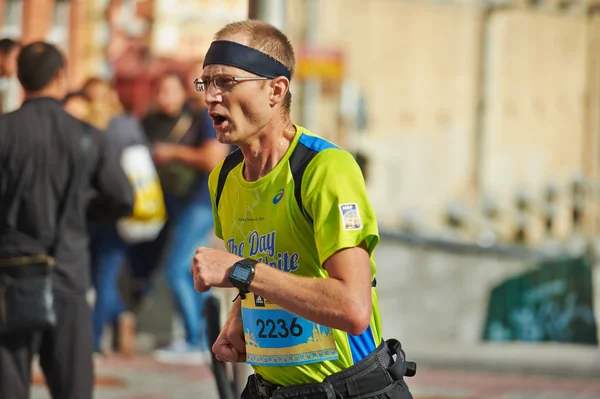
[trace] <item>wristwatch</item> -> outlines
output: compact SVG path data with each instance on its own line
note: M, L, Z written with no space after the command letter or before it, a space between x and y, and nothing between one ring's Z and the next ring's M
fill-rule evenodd
M232 268L229 275L229 280L232 285L240 290L240 293L247 293L249 292L248 288L252 281L254 277L255 271L254 265L258 263L258 261L251 259L247 258L242 260L235 263Z

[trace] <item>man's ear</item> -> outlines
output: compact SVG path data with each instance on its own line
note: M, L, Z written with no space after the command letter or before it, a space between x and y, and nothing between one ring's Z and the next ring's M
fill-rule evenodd
M56 86L60 91L60 92L63 96L67 94L68 90L68 82L66 69L64 66L63 68L59 69L55 77L54 78L54 83Z
M286 77L281 76L271 80L270 86L271 88L270 104L272 107L280 103L284 100L285 96L289 90L290 82Z

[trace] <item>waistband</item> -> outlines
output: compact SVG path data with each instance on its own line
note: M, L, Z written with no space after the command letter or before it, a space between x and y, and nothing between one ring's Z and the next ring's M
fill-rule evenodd
M378 348L358 363L342 371L325 378L324 382L328 382L332 384L336 392L344 398L351 398L361 396L372 396L381 394L392 388L395 381L403 379L405 375L410 376L415 375L407 372L409 368L403 351L400 342L394 339L390 339L382 342ZM416 365L413 367L416 373Z
M360 396L372 396L381 394L393 388L396 382L406 377L413 377L416 373L416 363L406 361L400 342L394 339L384 341L372 352L358 363L346 369L325 378L322 384L330 384L335 391L337 397L346 398L356 398ZM294 386L284 387L265 381L260 375L256 374L249 377L249 384L256 384L255 389L249 388L251 392L255 390L256 394L251 397L269 399L277 389L288 389ZM254 376L254 381L250 380Z

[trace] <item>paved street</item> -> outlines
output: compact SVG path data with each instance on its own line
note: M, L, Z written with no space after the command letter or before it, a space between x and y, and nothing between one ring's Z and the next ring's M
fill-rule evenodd
M523 376L504 374L469 372L461 372L420 368L417 376L408 380L416 399L444 399L455 398L468 399L600 399L600 379L561 378L538 376ZM94 399L188 399L193 398L218 399L216 388L210 370L206 367L177 366L160 364L145 355L129 359L112 357L99 361L97 366L98 388ZM45 399L49 398L36 372L33 399Z
M600 349L591 346L550 343L486 343L479 340L480 324L471 322L483 319L486 301L465 295L461 303L457 302L461 292L470 290L485 291L483 286L465 283L462 291L454 288L446 281L455 272L450 263L459 261L440 254L425 261L414 254L404 253L389 243L380 247L377 260L381 266L378 281L384 336L401 338L409 359L419 362L418 376L407 380L416 399L600 399ZM169 338L172 314L166 291L157 290L155 297L145 308L146 315L139 318L140 335L137 344L141 354L131 359L126 359L115 356L99 360L97 364L98 388L94 399L218 399L216 387L209 368L158 364L147 354L156 346L154 341L146 338L163 335L162 340ZM423 264L440 269L439 284L433 287L440 291L435 303L424 293L406 291L413 285L423 288L429 287L431 280L421 281L411 274L423 268ZM484 263L479 265L479 259L461 258L459 264L481 274L490 270L500 269L500 265ZM33 399L49 399L45 388L37 375ZM478 316L469 321L460 315L473 313L476 304ZM571 377L541 376L545 373L555 375L568 373ZM458 365L472 371L451 371ZM229 303L232 299L223 296L222 303ZM471 274L464 274L463 279L468 282ZM449 314L456 320L446 320ZM527 376L518 373L529 372Z

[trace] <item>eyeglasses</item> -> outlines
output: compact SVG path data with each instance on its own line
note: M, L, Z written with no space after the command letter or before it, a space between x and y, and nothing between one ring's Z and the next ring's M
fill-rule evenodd
M222 75L223 76L216 76L211 79L202 77L201 78L197 78L193 81L196 90L200 92L207 90L212 82L216 90L225 90L231 87L236 83L240 82L249 81L268 80L271 78L263 77L238 77Z

